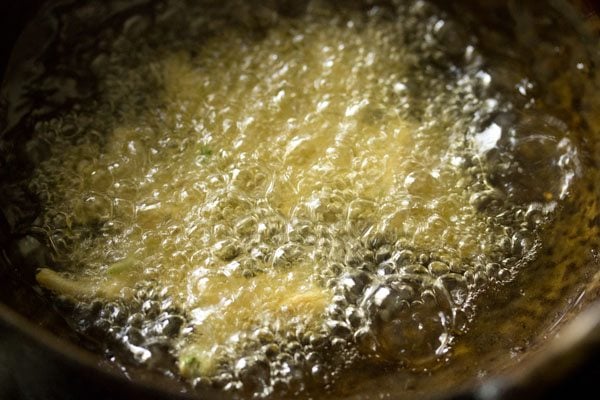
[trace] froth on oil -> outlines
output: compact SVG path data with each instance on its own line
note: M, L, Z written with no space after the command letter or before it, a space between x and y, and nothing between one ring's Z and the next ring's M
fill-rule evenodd
M468 36L460 44L461 68L455 67L456 48L443 49L446 22L422 2L401 5L391 10L374 7L367 11L314 2L293 17L278 14L275 9L237 10L242 16L222 15L240 5L230 1L222 8L197 6L186 9L203 39L182 41L165 34L161 46L141 46L132 63L131 43L146 43L136 30L166 29L159 17L153 24L133 16L94 65L102 92L92 105L75 106L36 126L36 140L51 143L49 158L40 164L28 186L43 201L42 226L55 253L56 268L42 268L36 277L42 286L71 299L78 305L71 317L82 330L109 337L138 363L154 367L173 357L179 373L194 383L207 383L259 397L277 393L295 393L311 386L328 387L344 369L362 363L392 363L417 370L436 368L450 358L452 346L477 315L473 300L513 279L534 255L539 244L538 232L547 222L579 172L577 150L558 119L532 120L534 128L512 129L501 120L514 108L510 101L490 88L491 79ZM546 179L547 185L536 191L527 186L530 179ZM72 125L86 127L71 136Z

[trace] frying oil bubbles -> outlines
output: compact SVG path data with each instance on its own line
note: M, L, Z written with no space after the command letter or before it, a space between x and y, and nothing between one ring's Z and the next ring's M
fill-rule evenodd
M43 225L63 273L44 268L37 278L43 286L76 299L79 304L71 319L87 334L108 337L111 345L131 355L134 362L182 375L196 385L206 383L254 397L300 392L315 387L329 387L344 370L365 363L391 363L422 371L444 362L456 340L476 316L472 303L480 294L511 280L535 253L538 243L537 231L544 225L578 171L576 150L567 138L525 135L504 125L499 118L512 110L510 103L490 90L491 77L483 70L469 37L454 37L451 22L423 1L386 8L337 8L327 3L312 2L292 17L279 14L276 7L249 9L231 1L221 8L198 3L181 13L176 4L162 5L153 25L138 17L129 18L122 33L109 35L111 46L93 63L102 93L92 107L84 105L37 125L37 139L51 143L51 157L39 166L29 186L44 202ZM201 33L202 40L176 38L171 26L173 18ZM525 193L528 180L546 176L549 186ZM72 125L87 127L75 137L65 134ZM160 47L146 45L162 35ZM532 149L543 142L543 155ZM150 37L136 34L136 25Z

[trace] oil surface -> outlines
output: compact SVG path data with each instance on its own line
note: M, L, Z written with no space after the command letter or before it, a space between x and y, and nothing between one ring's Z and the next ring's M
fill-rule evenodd
M579 152L568 124L552 113L539 118L532 108L496 87L473 38L457 35L455 21L425 2L369 8L314 2L288 16L277 4L251 8L245 3L229 2L218 7L208 2L186 7L185 12L174 2L157 5L152 16L130 15L118 30L108 29L95 46L65 54L64 71L74 60L89 59L99 95L79 100L37 123L28 147L33 159L41 147L47 150L26 185L40 200L43 209L35 224L53 251L52 268L39 264L38 283L77 304L69 319L84 334L107 338L117 352L131 355L133 362L170 373L176 371L194 385L212 385L253 398L335 388L339 377L362 365L393 365L416 372L447 366L458 341L478 318L476 303L483 294L496 295L539 255L543 233L583 172ZM517 83L514 96L526 96L533 85L525 79ZM514 109L525 114L517 129L506 125ZM172 29L174 25L190 27L183 37ZM62 18L84 18L85 8ZM47 82L65 81L51 75Z

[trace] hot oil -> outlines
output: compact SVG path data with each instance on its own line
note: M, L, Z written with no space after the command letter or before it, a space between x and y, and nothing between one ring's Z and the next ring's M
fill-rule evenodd
M339 381L366 367L416 372L442 369L466 351L460 340L480 318L481 298L498 296L507 284L521 281L523 272L540 253L544 236L583 169L573 134L557 114L541 118L522 98L530 88L528 81L519 81L514 95L494 86L498 73L488 70L475 42L452 19L427 3L367 8L313 3L289 16L268 5L252 8L233 2L221 6L158 4L149 15L128 16L121 30L105 29L96 45L65 54L63 70L76 60L89 59L99 95L59 111L52 118L39 118L29 148L49 144L48 153L27 184L43 205L39 228L45 232L59 272L45 268L37 275L41 285L74 299L78 307L70 318L79 331L108 340L112 350L140 365L178 373L197 386L208 384L255 397L341 389ZM525 115L521 123L511 119L515 112Z

